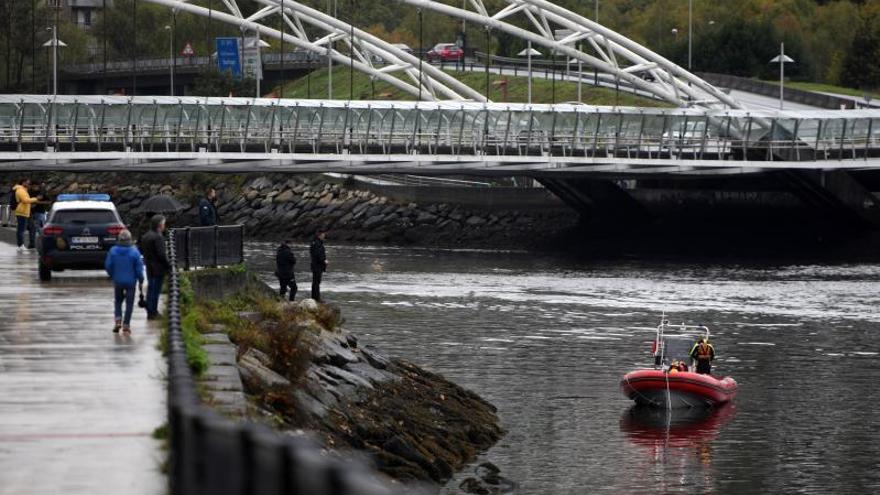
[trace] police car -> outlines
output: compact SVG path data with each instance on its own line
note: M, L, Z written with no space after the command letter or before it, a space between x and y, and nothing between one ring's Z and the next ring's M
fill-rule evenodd
M62 271L68 269L84 270L95 269L103 269L106 255L110 248L116 243L118 234L126 228L109 196L105 194L61 194L57 198L49 213L47 222L41 231L37 246L39 254L39 278L44 281L50 281L53 271Z

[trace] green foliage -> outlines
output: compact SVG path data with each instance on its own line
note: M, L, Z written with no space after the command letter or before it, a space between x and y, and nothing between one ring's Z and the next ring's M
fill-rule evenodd
M785 71L796 80L841 84L857 89L880 87L880 0L729 0L721 2L695 1L693 16L693 69L757 77L770 77L774 69L766 62L777 54L780 41L786 43L787 52L797 61ZM222 22L181 12L176 15L167 7L134 0L108 0L107 13L98 13L90 30L73 25L63 10L58 19L59 35L69 46L60 51L60 64L103 62L105 44L109 61L168 56L169 41L177 54L188 41L198 57L212 54L216 36L242 36L238 28ZM468 48L509 57L526 46L522 40L496 30L486 33L484 27L425 9L420 17L416 8L395 0L338 0L334 16L389 40L427 49L440 42L454 42L463 30ZM51 62L41 45L49 38L45 27L54 23L54 16L43 1L7 0L0 2L0 92L46 91ZM688 2L680 0L600 0L600 22L680 64L687 65ZM198 95L253 95L253 82L236 81L215 71L200 78ZM595 2L591 0L554 0L558 4L593 20ZM245 18L264 6L252 0L237 0ZM533 29L524 15L518 14L504 19L518 26ZM193 4L225 10L220 0L192 0ZM304 4L325 12L328 6L327 0L302 0ZM506 0L483 0L490 11L496 11L506 4ZM264 20L270 27L281 28L280 18L272 15ZM305 23L303 28L313 39L324 33ZM267 52L279 52L282 44L271 39ZM323 97L320 84L314 84L313 97ZM357 99L371 92L369 87L356 92ZM347 87L339 85L340 97L347 97ZM461 7L461 0L448 1L449 5Z
M844 85L855 88L880 88L880 2L878 2L878 13L866 19L862 19L861 24L857 29L852 45L844 60L840 79Z
M208 355L201 346L204 342L201 333L208 329L207 320L201 307L196 304L191 282L187 276L183 274L180 278L180 296L181 328L189 366L197 376L207 370L209 366Z
M207 370L210 364L209 358L206 352L202 347L204 340L200 334L207 329L207 321L206 317L199 309L199 307L192 307L183 316L181 322L182 333L185 345L188 363L194 374L198 376Z
M256 83L254 79L250 78L237 78L229 71L221 72L218 68L211 67L200 72L196 79L192 91L192 95L199 96L212 96L216 97L237 96L254 96L256 89Z
M273 364L273 369L287 378L294 384L301 383L305 376L311 361L311 354L305 339L303 339L305 329L288 320L278 322L277 327L267 330L268 342L268 352Z
M169 424L166 422L160 426L155 428L151 435L153 439L160 440L167 440L169 437Z

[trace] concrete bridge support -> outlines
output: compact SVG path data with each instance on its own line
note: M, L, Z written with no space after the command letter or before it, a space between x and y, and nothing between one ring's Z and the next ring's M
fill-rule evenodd
M786 170L778 173L799 198L822 215L831 216L849 226L856 228L868 228L880 231L880 202L876 196L849 172L844 170Z
M585 222L597 224L618 229L626 229L634 225L641 225L651 220L648 210L614 181L603 179L569 178L564 179L546 178L540 178L539 182L570 206L580 213L582 218Z

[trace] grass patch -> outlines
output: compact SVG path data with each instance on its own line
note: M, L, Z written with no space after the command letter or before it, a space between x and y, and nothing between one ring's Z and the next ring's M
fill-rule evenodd
M355 70L352 87L350 70L346 68L334 68L332 77L333 83L332 98L337 99L348 99L351 93L356 100L401 100L414 101L416 97L381 81L371 84L370 77ZM613 89L599 88L584 84L582 88L582 101L589 105L611 106L671 107L666 102L635 96L623 91L617 92ZM528 102L528 86L527 77L489 74L489 99L495 102ZM326 68L314 71L308 76L284 84L284 98L307 98L322 99L327 97L328 72ZM554 103L554 84L551 80L533 79L532 103ZM451 75L463 83L483 94L486 89L486 76L484 72L472 72L446 71ZM555 84L555 102L560 103L577 101L577 83L558 81ZM506 100L499 82L503 80L508 80L508 92ZM280 95L280 87L275 87L272 92Z
M169 437L169 424L166 422L160 426L155 428L151 435L153 439L166 441Z
M197 378L208 369L209 363L208 356L202 347L204 342L200 335L201 330L205 328L204 317L194 303L194 296L191 281L183 274L180 278L180 288L179 301L182 318L181 323L182 336L184 341L188 364ZM168 324L166 319L163 324L160 340L160 348L164 356L168 354L167 341Z
M208 324L204 314L195 307L192 307L182 318L181 323L183 338L186 347L187 361L194 374L198 377L207 370L210 364L209 358L207 353L202 347L204 340L200 334L208 329Z
M168 475L170 471L170 458L169 454L170 446L170 427L167 422L157 427L152 432L151 437L156 440L161 442L161 449L164 455L159 465L159 469L163 474Z

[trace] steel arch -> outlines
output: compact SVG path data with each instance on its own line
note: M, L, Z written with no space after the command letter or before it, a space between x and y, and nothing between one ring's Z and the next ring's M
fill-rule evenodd
M505 0L508 5L492 15L481 0L466 0L473 10L467 10L433 0L399 0L409 5L445 14L519 37L581 61L585 64L677 106L689 106L743 108L739 102L700 78L649 49L604 26L546 0ZM220 21L246 28L274 38L281 38L281 32L257 22L269 16L279 14L292 33L284 33L284 40L298 47L332 57L336 61L384 81L415 96L430 100L441 99L487 101L485 96L430 64L420 64L419 59L372 35L324 13L293 0L255 0L266 7L248 17L244 16L234 0L222 0L230 14L189 4L186 0L145 0L149 2L205 16L212 15ZM537 33L516 26L504 20L519 14L525 15ZM328 34L316 40L310 40L302 23L313 26ZM328 47L337 40L345 41L355 58ZM373 66L370 54L378 55L390 64L380 68ZM568 29L570 34L560 41L555 38L554 27ZM390 75L395 72L404 73L415 85ZM574 47L578 42L585 42L593 51L587 52ZM651 74L653 81L647 81L638 74Z
M284 41L300 48L324 55L343 65L351 65L355 69L388 83L414 96L427 100L437 99L486 101L485 96L441 70L426 63L422 64L422 76L419 76L419 59L364 31L354 28L354 41L350 39L352 30L349 24L291 0L284 0L284 14L281 13L281 1L257 0L266 6L248 17L244 16L234 0L222 0L230 12L224 12L190 4L185 0L144 0L148 2L206 17L210 16L222 22L238 26L272 38L281 39L283 35L279 30L265 26L257 21L276 14L281 14L283 21L291 30L283 34ZM314 26L327 34L316 40L310 39L303 23ZM352 51L353 57L330 48L331 43L342 40ZM370 54L380 56L388 64L380 68L374 67ZM414 84L393 76L394 72L403 72Z
M405 3L415 7L428 9L478 24L484 25L487 29L496 29L551 49L558 53L577 59L598 70L612 75L677 106L691 106L743 108L738 101L674 63L647 48L604 26L546 0L505 0L508 5L492 15L482 0L467 0L473 10L466 10L433 0L400 0ZM504 20L518 14L526 16L538 33L534 33L509 23ZM570 30L571 34L560 40L555 39L553 26ZM592 49L595 55L578 50L574 44L584 40ZM645 81L638 73L648 73L653 76L654 82Z

